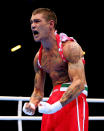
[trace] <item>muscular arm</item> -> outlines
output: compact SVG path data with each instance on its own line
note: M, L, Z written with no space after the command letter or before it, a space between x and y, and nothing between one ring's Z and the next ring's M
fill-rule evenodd
M63 95L61 99L60 100L60 101L62 105L63 106L75 99L83 90L84 88L84 81L83 77L84 73L84 68L81 58L81 49L79 45L76 44L78 43L73 43L69 45L68 46L65 50L66 52L65 51L66 55L65 53L67 60L68 58L69 63L68 64L68 72L70 79L72 82L72 83L67 90Z
M40 101L41 101L44 96L44 90L45 76L45 72L44 72L38 68L37 62L38 58L38 54L37 54L34 60L34 66L35 72L34 85L34 89L30 99L30 102L35 104L37 106Z

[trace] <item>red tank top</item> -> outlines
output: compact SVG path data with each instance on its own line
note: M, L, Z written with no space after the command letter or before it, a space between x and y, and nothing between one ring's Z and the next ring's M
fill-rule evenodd
M66 58L64 57L63 52L63 46L62 42L69 41L67 40L71 41L75 41L76 40L72 37L69 37L65 34L64 33L60 33L59 36L56 32L55 35L56 33L56 39L59 53L61 57L64 62L68 62ZM42 69L41 64L42 48L43 48L42 43L41 46L39 50L38 64L38 66L41 70ZM84 57L82 60L85 65L85 62Z

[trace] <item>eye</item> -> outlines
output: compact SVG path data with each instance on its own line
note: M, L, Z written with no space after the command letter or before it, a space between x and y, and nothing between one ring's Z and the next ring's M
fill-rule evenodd
M32 22L37 23L41 22L40 21L39 19L36 19Z
M38 23L42 20L36 19L32 20L30 20L30 24L37 23Z

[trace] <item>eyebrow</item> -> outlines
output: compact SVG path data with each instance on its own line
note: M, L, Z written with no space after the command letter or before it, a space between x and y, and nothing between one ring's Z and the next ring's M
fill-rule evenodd
M31 20L30 18L30 23L36 22L40 22L42 20L38 19L35 19Z

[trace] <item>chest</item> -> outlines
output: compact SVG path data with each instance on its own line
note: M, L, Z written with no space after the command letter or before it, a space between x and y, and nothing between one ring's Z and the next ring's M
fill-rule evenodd
M58 49L54 49L56 50L49 51L45 52L47 51L42 51L41 63L42 69L49 73L50 72L57 70L59 70L63 67L64 69L65 61L64 63L58 51Z

